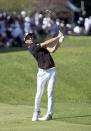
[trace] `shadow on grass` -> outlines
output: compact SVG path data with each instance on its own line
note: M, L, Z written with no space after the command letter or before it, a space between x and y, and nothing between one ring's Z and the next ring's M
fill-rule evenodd
M77 116L71 116L58 118L54 118L54 120L64 119L68 118L71 119L69 118L73 118L86 117L91 117L91 115L79 115Z
M65 121L70 123L74 123L74 124L81 124L84 125L85 124L85 125L91 125L91 120L89 119L88 118L91 118L91 115L77 115L77 116L67 116L67 117L61 117L59 118L58 116L57 118L53 118L53 120L56 120L56 121ZM76 119L76 118L81 118L79 123L79 119ZM89 120L87 121L87 119ZM75 120L72 120L75 119ZM84 120L83 119L84 118ZM87 119L86 118L87 118Z
M60 118L58 117L54 118L54 120L59 120L57 121L62 120L64 121L65 120L69 120L73 118L88 118L89 117L90 119L91 115L76 115L78 116L73 116L61 117ZM83 122L83 124L90 125L91 125L91 122L90 121L86 123ZM82 122L80 123L82 124Z
M76 116L71 116L63 117L59 117L53 118L53 120L64 121L68 121L70 122L75 123L73 122L72 121L74 121L70 119L74 118L85 118L85 119L89 117L90 119L91 115L78 115ZM81 122L80 123L76 121L76 123L82 124L85 125L83 124L87 125L91 125L91 121L89 121L91 120L87 121L86 120ZM81 119L81 120L82 120L83 119ZM70 121L70 120L71 120L71 121Z

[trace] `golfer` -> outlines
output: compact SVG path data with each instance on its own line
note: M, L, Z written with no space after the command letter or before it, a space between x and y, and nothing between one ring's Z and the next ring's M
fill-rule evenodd
M27 45L29 50L36 60L38 64L37 82L37 90L35 98L35 103L34 112L32 117L32 121L43 120L51 120L53 115L54 107L54 87L56 75L55 64L53 59L51 55L49 54L55 52L60 45L58 41L59 39L62 35L61 31L56 37L50 38L50 39L45 41L45 42L39 44L35 44L33 39L33 35L34 34L30 33L29 34L25 36L25 42ZM43 95L46 83L48 84L47 90L48 96L48 108L45 116L40 118L39 116L40 114L40 108L42 95Z

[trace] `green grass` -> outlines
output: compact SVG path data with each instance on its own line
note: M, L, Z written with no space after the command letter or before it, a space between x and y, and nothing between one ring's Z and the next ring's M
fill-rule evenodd
M59 104L55 104L60 108L60 111L56 112L56 113L53 120L48 122L32 122L31 119L32 116L31 116L33 108L34 107L23 105L16 105L0 104L0 131L34 131L43 131L41 130L47 131L51 131L49 130L56 131L73 131L74 128L74 131L90 131L91 129L91 105L87 104L68 104L61 103L61 107ZM45 112L45 109L42 109L43 113Z
M54 118L52 121L48 122L37 122L33 123L31 120L34 104L34 100L36 89L36 81L37 67L36 62L30 53L26 50L18 51L20 50L18 47L16 52L14 48L10 51L9 49L2 50L2 47L0 50L0 105L0 131L38 131L43 131L41 130L47 131L51 131L49 130L56 131L90 131L91 129L91 38L89 37L69 37L65 39L63 48L58 50L53 56L54 59L56 64L57 73L57 77L55 87L55 109ZM42 104L42 116L46 111L46 106L47 100L46 91L44 97L43 95Z

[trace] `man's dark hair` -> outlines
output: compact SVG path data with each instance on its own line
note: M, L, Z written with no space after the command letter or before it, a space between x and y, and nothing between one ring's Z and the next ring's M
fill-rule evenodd
M33 33L30 33L25 36L25 41L28 40L28 39L33 37Z

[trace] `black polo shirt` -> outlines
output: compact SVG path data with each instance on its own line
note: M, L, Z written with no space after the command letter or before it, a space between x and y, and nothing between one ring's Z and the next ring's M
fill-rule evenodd
M28 48L31 53L37 61L38 65L39 68L44 69L48 69L54 67L55 67L55 63L54 63L53 59L50 54L46 49L41 47L41 46L34 43L30 45L29 44Z

